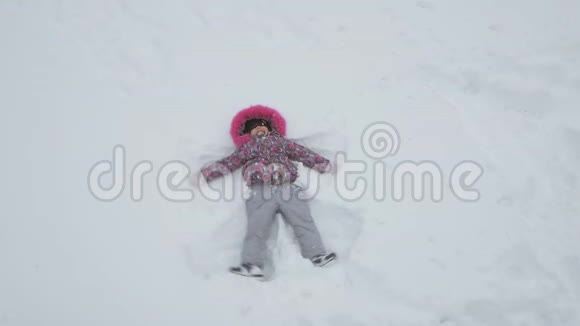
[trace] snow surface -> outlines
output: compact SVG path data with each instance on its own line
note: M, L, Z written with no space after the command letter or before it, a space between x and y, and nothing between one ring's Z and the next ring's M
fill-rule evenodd
M2 165L0 233L0 325L419 325L580 326L580 113L580 28L577 21L580 2L571 0L277 1L94 1L0 0L0 89ZM287 117L290 138L307 138L319 131L330 132L350 158L374 163L359 147L363 128L374 121L389 121L402 136L400 152L386 161L389 174L399 161L437 161L446 177L458 161L477 160L486 171L477 184L482 198L473 204L457 200L445 186L443 202L375 201L370 194L355 202L344 202L327 185L312 205L324 236L342 254L339 263L329 269L315 269L300 256L288 230L280 224L274 257L276 277L261 283L227 274L227 267L236 260L244 223L242 201L214 203L198 197L188 204L164 201L155 188L155 174L168 160L200 159L202 149L215 144L215 158L229 153L228 123L236 110L258 102L278 108ZM131 200L127 189L116 202L99 202L88 192L87 175L92 164L110 158L115 144L126 146L128 166L150 159L155 171L145 177L145 198L138 203Z

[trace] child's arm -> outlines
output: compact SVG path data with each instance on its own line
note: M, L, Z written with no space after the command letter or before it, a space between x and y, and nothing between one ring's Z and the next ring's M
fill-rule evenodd
M234 171L242 166L249 160L249 156L250 150L246 146L242 146L230 155L220 160L210 164L203 168L201 172L206 181L210 181L217 178L225 175Z
M329 172L331 167L329 160L313 151L303 146L293 142L285 139L285 147L288 157L292 160L300 162L305 166L313 169L320 173Z

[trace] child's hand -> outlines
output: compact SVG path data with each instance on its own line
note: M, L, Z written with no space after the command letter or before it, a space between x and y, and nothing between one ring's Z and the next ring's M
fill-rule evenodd
M193 188L199 190L202 181L200 180L205 177L204 176L201 171L194 172L190 179L190 182Z
M328 169L327 173L331 174L331 175L335 176L337 173L338 168L336 164L332 163L329 163L328 165Z
M331 162L327 161L326 162L315 165L315 170L322 174L326 173L330 173L332 175L336 175L336 170L337 170L335 165L330 163Z

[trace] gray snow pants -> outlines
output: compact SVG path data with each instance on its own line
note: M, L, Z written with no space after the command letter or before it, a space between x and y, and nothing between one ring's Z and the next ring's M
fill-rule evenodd
M242 263L251 263L263 267L267 258L267 243L277 212L281 213L285 222L291 226L300 247L302 256L309 259L316 255L326 253L319 232L311 215L308 201L298 198L299 187L293 184L286 184L275 186L259 184L251 186L251 197L246 200L247 230L242 249Z

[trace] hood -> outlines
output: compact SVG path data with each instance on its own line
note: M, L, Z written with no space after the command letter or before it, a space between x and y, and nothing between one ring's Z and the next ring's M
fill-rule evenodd
M246 121L252 119L256 119L260 118L269 121L272 128L282 136L286 136L286 122L279 112L272 108L261 105L255 105L244 109L237 113L231 123L230 134L235 145L239 147L251 139L249 134L242 135L240 134Z

